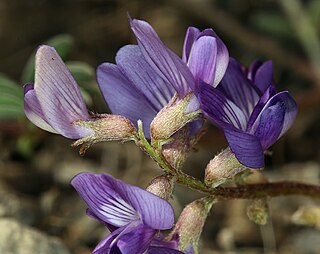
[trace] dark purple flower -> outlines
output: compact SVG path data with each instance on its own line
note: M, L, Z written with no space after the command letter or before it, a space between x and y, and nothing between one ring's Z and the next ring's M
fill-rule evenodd
M182 254L177 250L174 242L164 242L158 230L164 230L169 229L173 226L174 220L174 214L171 205L163 199L143 189L122 182L106 174L81 173L72 179L72 184L84 200L88 206L88 215L97 219L107 226L111 232L105 239L100 242L93 252L96 254L114 254L112 253L126 254L133 253L138 254L142 253L157 254Z
M262 64L257 62L252 65L247 74L244 71L241 65L231 58L226 73L219 86L216 88L201 84L198 95L200 100L201 108L207 117L219 127L223 129L231 149L241 163L246 166L252 168L260 168L264 167L264 152L289 129L295 118L297 111L297 107L294 100L287 91L277 93L273 84L273 67L271 62L269 61Z
M144 132L146 137L150 138L150 124L159 111L165 107L172 99L176 93L179 99L182 99L189 93L196 90L197 84L200 79L211 85L216 86L221 79L225 71L228 61L228 53L226 48L222 42L212 30L208 29L201 32L197 29L192 27L188 29L184 45L183 56L183 60L164 45L154 30L147 22L134 19L129 22L139 45L126 45L118 51L116 58L116 64L106 63L99 66L97 70L97 78L102 93L112 113L122 115L126 117L136 124L137 120L142 120ZM189 108L189 112L199 109L199 104L195 100Z
M269 86L274 84L273 79L273 64L271 60L267 61L263 63L257 60L251 64L247 73L247 75L248 79L252 81L260 91L265 91Z
M60 134L68 138L75 139L79 139L93 134L93 130L73 124L78 120L89 120L90 116L87 109L82 96L76 82L68 69L54 48L44 45L39 47L36 54L35 73L35 84L26 84L24 87L24 111L29 120L39 127L47 131Z

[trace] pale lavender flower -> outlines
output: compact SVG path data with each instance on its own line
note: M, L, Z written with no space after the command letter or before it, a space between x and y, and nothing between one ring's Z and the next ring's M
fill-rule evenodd
M219 86L216 88L204 85L200 85L199 94L201 108L209 119L219 127L224 130L225 135L232 151L240 162L244 165L251 168L260 168L264 167L264 152L289 129L295 118L297 111L297 107L294 100L287 91L277 93L273 84L273 67L270 61L263 63L255 62L250 68L248 73L245 73L241 65L231 58L226 73Z
M29 120L39 127L47 131L60 134L68 138L75 139L80 139L93 134L93 130L73 124L78 120L88 120L91 118L88 111L76 82L68 69L54 48L44 45L39 47L36 53L35 64L35 81L34 85L30 83L24 86L24 111Z
M206 29L202 31L194 27L189 27L187 31L183 49L183 54L182 59L187 65L195 78L196 82L196 86L200 80L214 87L218 85L224 75L228 65L229 54L227 48L223 42L216 34L212 29ZM195 88L192 90L196 90L196 87Z
M111 232L105 239L100 242L93 252L96 254L112 254L116 253L123 254L132 254L130 253L141 254L145 253L152 254L183 254L176 249L176 242L165 242L159 231L169 229L173 226L174 220L174 214L171 205L163 199L143 189L122 182L109 175L105 174L81 173L72 179L72 184L84 200L88 206L87 214L92 217L98 220L108 227Z
M202 32L195 28L191 27L188 29L184 45L183 55L183 59L181 59L167 47L164 44L150 25L144 21L134 19L129 22L139 45L126 45L118 51L116 58L116 64L106 63L99 66L97 72L97 78L102 93L112 113L122 115L128 118L135 124L140 119L143 123L143 127L146 137L150 138L150 124L159 111L165 107L172 99L176 93L179 99L183 99L188 93L196 91L199 80L203 81L210 85L215 86L219 83L224 73L228 63L228 51L223 43L212 30L207 29ZM194 111L200 108L197 101L193 101L187 111Z

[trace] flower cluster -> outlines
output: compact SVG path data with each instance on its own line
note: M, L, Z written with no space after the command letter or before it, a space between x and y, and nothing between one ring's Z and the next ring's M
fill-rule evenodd
M133 140L142 150L150 155L165 171L165 175L155 178L151 185L145 190L124 183L106 174L81 173L73 178L72 183L88 206L87 214L103 223L112 232L95 248L94 253L176 254L181 253L198 253L198 242L206 218L214 201L211 197L201 199L192 203L186 207L172 233L167 238L159 231L171 229L174 223L174 214L171 206L167 201L172 193L174 182L186 176L181 170L186 154L202 134L203 117L223 130L230 147L212 163L208 164L206 175L210 175L210 165L225 171L217 177L228 178L247 168L264 168L264 152L290 128L296 115L297 109L294 99L286 92L276 92L273 77L273 67L271 62L254 62L248 70L230 56L225 45L212 29L199 30L193 26L187 30L181 58L169 49L160 39L152 27L145 21L130 19L130 26L137 40L138 45L126 45L119 50L116 56L116 64L104 63L97 68L97 79L102 95L113 114L96 114L88 111L76 82L54 48L47 46L40 46L36 54L35 84L25 84L25 115L37 126L47 131L60 134L68 138L77 140L73 145L82 145L83 151L96 142L115 140L126 141ZM206 178L207 184L212 182Z
M130 20L130 25L138 41L138 45L128 45L121 48L118 52L116 58L116 65L109 63L105 63L99 66L97 70L97 78L102 93L109 107L114 114L122 115L126 117L136 124L139 119L142 120L144 130L146 137L151 138L150 127L152 122L160 111L165 109L167 105L171 102L170 107L171 108L182 100L191 92L196 90L200 80L205 80L210 86L216 86L222 78L227 66L229 57L226 47L223 43L211 29L207 29L201 32L197 29L193 27L188 29L184 45L182 60L161 42L156 33L150 25L144 21L138 20ZM183 106L178 113L187 113L193 112L199 109L199 103L190 103ZM188 122L192 120L185 116L185 123L183 117L174 129L170 134L176 131ZM174 122L178 114L174 114L172 121L167 121L162 128L168 129L168 122ZM163 115L168 119L168 109ZM155 131L161 128L156 125ZM187 111L183 112L186 107L188 107ZM160 135L153 135L157 137Z

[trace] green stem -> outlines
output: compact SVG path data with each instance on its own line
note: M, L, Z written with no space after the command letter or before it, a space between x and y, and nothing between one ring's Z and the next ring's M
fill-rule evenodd
M141 120L138 120L138 133L139 139L135 140L136 144L158 164L165 172L166 173L172 173L170 169L168 168L168 164L163 160L162 155L162 154L152 147L148 141L145 137L143 130L142 124Z

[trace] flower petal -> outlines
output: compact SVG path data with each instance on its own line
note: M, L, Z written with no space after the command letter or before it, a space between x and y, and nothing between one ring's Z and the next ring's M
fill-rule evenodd
M276 89L274 85L271 85L264 93L260 98L258 102L254 108L250 116L247 126L247 130L249 133L252 128L252 126L256 120L260 113L263 108L270 98L274 96L276 93Z
M142 224L136 221L129 224L114 231L110 234L103 240L97 245L93 252L95 254L111 254L115 253L128 254L132 253L141 254L145 253L150 243L157 232L156 230L146 227Z
M28 119L33 123L40 128L53 133L57 133L49 124L46 120L41 108L41 107L37 98L32 84L26 84L24 87L24 111Z
M101 175L89 173L81 173L74 177L71 183L81 196L84 200L93 214L101 220L117 227L121 227L126 225L133 221L138 220L139 216L135 209L126 201L123 198L117 191L113 185L116 180L107 175Z
M264 155L259 138L253 135L244 132L239 130L232 129L226 128L224 132L229 144L231 150L239 161L242 164L250 168L264 168Z
M175 91L174 87L164 81L150 66L145 59L138 45L128 45L121 48L118 52L116 58L117 65L118 65L122 72L141 93L145 95L150 104L156 111L160 111L164 107L167 105L174 95Z
M246 130L246 118L242 111L231 101L224 96L224 94L217 89L210 86L206 84L201 84L199 90L198 96L200 101L200 107L204 112L207 117L213 122L223 129L227 126L232 126L238 129L242 130Z
M264 107L252 127L251 132L254 132L260 138L263 149L267 149L289 129L293 122L295 118L297 112L297 108L294 99L290 96L288 92L281 92L272 97Z
M174 216L172 207L168 202L149 192L138 187L123 183L122 181L115 179L111 175L103 174L81 173L72 180L72 184L76 189L93 212L101 219L115 226L121 226L125 225L131 221L136 220L140 218L145 225L150 227L150 228L162 230L171 228L174 221Z
M192 121L188 123L189 135L192 136L196 135L198 132L203 126L205 122L203 119L198 120ZM185 110L185 114L186 113L194 112L200 109L200 104L199 100L195 94L193 94L189 101L189 102Z
M93 254L110 254L111 248L112 243L116 242L117 237L125 230L126 230L126 227L122 227L111 233L104 239L101 241L99 243L93 251ZM119 254L121 254L120 252Z
M216 63L215 76L213 84L214 88L215 87L219 84L225 74L227 68L229 63L229 55L228 50L224 43L217 35L212 29L206 29L197 37L206 36L211 36L215 38L216 40L217 48Z
M79 89L73 77L54 48L47 46L42 46L37 50L36 57L36 64L34 90L46 120L52 128L64 136L69 138L76 139L85 137L93 133L91 130L73 124L74 121L79 120L88 120L90 117L87 109Z
M151 243L150 246L155 247L160 247L172 249L177 249L178 247L178 243L177 239L173 239L169 241L167 241L166 242L164 234L158 233L154 238Z
M252 64L249 69L249 74L248 76L259 89L262 94L265 92L270 85L273 85L273 64L271 60L261 63L257 61Z
M118 66L108 63L104 63L98 67L97 72L97 78L100 89L110 109L113 114L121 115L127 117L137 128L137 122L140 118L143 124L143 129L145 134L147 138L150 138L150 126L151 122L158 112L151 106L149 101L146 98L124 75L120 70Z
M138 187L126 184L118 180L118 192L124 197L126 197L126 199L137 211L139 213L144 224L154 229L164 230L169 229L173 226L174 220L174 214L173 210L171 206L168 202L161 198Z
M214 80L216 68L217 44L215 38L210 36L203 36L196 40L193 44L187 64L191 71L196 81L200 79L206 83L212 85Z
M262 64L262 62L260 60L256 60L252 62L247 72L247 76L249 80L254 81L255 75L258 69Z
M196 254L194 252L194 248L193 244L191 244L187 247L186 248L185 250L184 248L184 254Z
M189 27L187 30L184 42L183 51L182 59L184 63L187 63L188 61L192 46L196 39L200 33L199 29L198 29L194 27Z
M250 116L253 109L259 100L259 96L257 92L254 88L252 84L247 78L243 72L240 64L234 59L230 57L230 61L226 73L217 89L224 93L227 97L239 107L245 115L246 119L248 120Z
M279 136L278 139L281 138L284 133L286 133L293 123L296 117L298 109L297 110L297 105L295 101L287 91L280 93L283 98L282 100L285 106L285 115L284 120L283 127Z
M174 87L178 94L180 98L185 97L190 90L194 88L194 80L192 75L190 71L184 62L174 53L170 49L165 46L151 26L147 22L140 20L132 19L134 20L130 20L131 27L137 39L139 45L147 61L156 72L165 80Z
M281 130L283 126L285 111L284 105L280 102L277 102L277 103L268 107L264 109L259 119L259 124L255 132L255 135L260 139L263 149L265 150L273 144L278 138L281 132Z
M124 234L120 237L119 238L117 242L117 247L120 251L121 254L131 254L133 253L138 254L142 254L146 251L152 240L157 232L157 231L148 227L146 227L142 224L140 224L140 225L134 228L135 229L126 234Z
M151 243L149 249L147 253L150 254L181 254L185 252L180 252L178 249L178 241L174 240L176 239L169 241L165 241L165 239L164 235L160 234L157 234Z
M202 120L196 120L189 123L188 122L189 136L191 136L191 137L196 135L200 131L203 126L205 122L205 121L201 119Z
M106 226L110 232L112 232L118 229L119 227L112 225L102 220L98 217L97 216L90 208L87 208L86 213L86 215L97 220L102 224Z
M253 135L244 132L246 123L246 118L240 109L223 95L219 90L207 85L201 85L200 88L199 95L201 108L209 119L223 129L231 149L239 161L244 165L251 168L260 168L264 167L264 157L262 148L259 139Z

